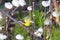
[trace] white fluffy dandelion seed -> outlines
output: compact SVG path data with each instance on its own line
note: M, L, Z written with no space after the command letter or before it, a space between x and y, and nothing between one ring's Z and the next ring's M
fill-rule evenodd
M42 1L42 6L46 7L50 6L50 0L46 1Z
M58 17L60 15L54 11L52 14L53 17Z
M6 2L5 4L5 8L10 9L14 8L13 7L13 6L10 2Z
M34 33L37 37L41 37L43 33L43 29L41 28L40 28L35 32Z
M27 9L27 10L32 11L32 6L28 6Z
M39 32L34 32L34 33L37 37L41 37L42 33L41 35Z
M17 7L21 6L19 4L19 0L12 0L12 4L16 7Z
M24 37L22 35L18 34L17 36L16 34L16 39L19 40L24 40Z
M23 6L27 5L26 4L25 0L19 0L19 5L23 7Z
M43 33L43 30L41 26L38 30L39 31L42 33Z
M45 19L44 25L50 25L52 23L51 20L47 19L46 21Z
M7 38L7 36L2 33L0 33L0 40L3 40Z

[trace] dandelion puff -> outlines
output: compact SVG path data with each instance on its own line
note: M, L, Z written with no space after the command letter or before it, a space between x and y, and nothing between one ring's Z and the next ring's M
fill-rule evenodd
M19 4L19 0L12 0L12 4L16 7L17 7L21 6Z
M43 33L43 29L41 28L40 28L35 32L34 33L37 37L41 37Z
M13 6L10 2L6 2L5 4L5 8L10 9L14 8L13 7Z
M27 9L28 11L32 11L32 6L28 6Z
M2 33L0 33L0 39L3 40L7 38L7 36Z
M38 30L39 31L43 33L43 30L41 26Z
M23 6L27 5L26 4L25 0L19 0L19 5L23 7Z
M50 6L50 0L48 1L42 1L42 6L46 7Z
M51 20L47 19L46 21L45 19L44 25L49 25L53 22Z
M54 11L53 13L52 11L52 16L54 17L58 17L60 15Z
M16 34L16 39L19 40L23 40L24 38L22 35L18 34L17 36Z

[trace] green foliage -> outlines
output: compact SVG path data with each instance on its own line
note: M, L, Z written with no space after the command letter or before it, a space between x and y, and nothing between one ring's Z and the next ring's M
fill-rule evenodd
M44 23L44 18L43 20L44 12L39 12L39 10L36 10L35 13L35 22L37 25L38 26L42 26Z
M1 19L3 20L0 20L0 24L2 27L5 22L5 19Z
M52 40L60 40L60 26L57 30L54 26L52 32L52 38L51 36Z

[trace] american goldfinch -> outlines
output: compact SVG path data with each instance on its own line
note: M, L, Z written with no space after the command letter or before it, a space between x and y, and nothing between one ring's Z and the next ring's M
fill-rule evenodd
M30 26L31 22L31 19L29 18L27 19L25 19L24 22L25 22L24 25L26 26Z

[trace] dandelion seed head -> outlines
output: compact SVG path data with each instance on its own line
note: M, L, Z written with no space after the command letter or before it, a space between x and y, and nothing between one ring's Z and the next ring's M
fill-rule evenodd
M42 6L46 7L50 6L50 0L48 1L42 1Z
M4 40L5 38L6 40L7 36L1 33L0 34L0 39Z
M52 14L53 17L56 17L60 15L54 11Z
M34 33L37 37L41 37L43 33L43 29L41 28L40 28L35 32Z
M13 0L12 3L15 7L19 7L20 5L19 6L19 1L17 0Z
M27 9L27 10L32 11L32 6L28 6Z
M14 8L13 7L13 6L10 2L6 2L5 4L5 8L10 9Z
M16 34L16 39L17 39L20 40L18 39L22 40L25 38L21 35L19 33L17 36Z

